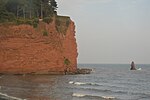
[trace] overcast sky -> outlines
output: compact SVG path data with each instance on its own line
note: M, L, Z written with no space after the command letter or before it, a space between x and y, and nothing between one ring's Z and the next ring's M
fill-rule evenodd
M76 28L76 40L77 38L79 56L78 57L78 63L129 63L133 60L136 63L149 63L150 65L150 0L57 0L58 6L58 14L70 16L73 21L75 22Z

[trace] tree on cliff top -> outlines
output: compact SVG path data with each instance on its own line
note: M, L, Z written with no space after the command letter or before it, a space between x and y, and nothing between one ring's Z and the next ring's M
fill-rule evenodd
M22 18L27 19L36 18L43 17L41 18L48 17L49 17L57 14L56 9L57 11L57 2L54 0L0 0L0 21L4 20L8 20L11 19L6 17L10 17L7 15L11 15L12 18L12 14L15 18Z
M0 3L0 22L2 22L14 20L15 16L14 17L13 13L7 11L6 8L6 4L7 4L6 0L1 0Z
M52 10L55 11L56 11L58 7L57 6L57 2L55 0L51 0L50 3L52 7Z

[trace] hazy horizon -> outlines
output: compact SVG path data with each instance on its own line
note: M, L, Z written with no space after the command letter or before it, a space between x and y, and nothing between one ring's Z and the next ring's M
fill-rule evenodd
M113 63L122 64L127 64L132 62L130 61L133 61L137 64L150 64L150 47L149 45L150 41L149 37L150 37L149 31L150 33L150 0L57 0L58 6L58 14L70 16L73 21L75 22L76 28L76 36L78 47L78 63L98 63L96 64L104 63L115 64Z

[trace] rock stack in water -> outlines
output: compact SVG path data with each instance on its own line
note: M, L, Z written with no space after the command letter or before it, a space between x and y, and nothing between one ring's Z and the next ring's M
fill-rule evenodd
M136 70L134 62L132 61L130 70Z

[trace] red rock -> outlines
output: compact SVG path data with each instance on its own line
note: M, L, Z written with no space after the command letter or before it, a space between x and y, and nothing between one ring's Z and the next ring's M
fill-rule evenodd
M57 31L55 27L55 22L50 23L52 24L47 24L43 22L40 22L38 28L33 28L32 26L28 25L18 25L20 26L10 25L8 26L0 25L0 73L9 74L64 74L64 69L65 71L66 67L70 69L68 70L73 73L76 72L77 68L77 45L75 37L75 26L74 24L71 20L65 36L62 34L57 32ZM65 58L69 59L70 63L71 64L67 65L64 62ZM44 31L48 32L48 36L43 36L43 31Z

